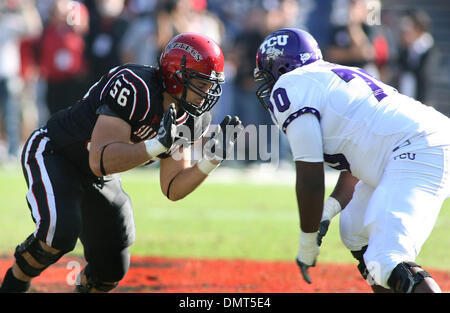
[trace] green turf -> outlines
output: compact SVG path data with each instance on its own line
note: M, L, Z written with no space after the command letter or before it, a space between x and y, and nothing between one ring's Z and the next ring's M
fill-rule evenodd
M293 186L251 184L237 182L233 184L207 182L198 188L193 194L178 202L170 202L160 192L157 170L136 170L122 175L123 187L132 198L136 225L136 242L131 248L132 253L138 255L154 255L172 257L237 258L242 259L293 260L297 252L298 232L298 216ZM2 171L0 173L0 253L11 253L15 246L35 229L25 201L26 188L20 171ZM450 270L450 230L447 226L450 222L450 202L447 201L442 209L436 226L429 239L425 244L417 260L421 265ZM355 263L350 254L339 240L338 221L337 217L333 222L322 247L318 262ZM82 254L82 247L78 244L74 253Z

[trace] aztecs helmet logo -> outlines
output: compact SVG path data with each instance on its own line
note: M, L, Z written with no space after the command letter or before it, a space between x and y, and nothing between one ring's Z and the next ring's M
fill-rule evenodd
M183 50L187 52L198 62L202 60L203 60L203 58L201 54L195 49L192 46L185 43L179 42L175 42L173 43L169 43L166 49L166 53L171 50L174 49L179 49Z

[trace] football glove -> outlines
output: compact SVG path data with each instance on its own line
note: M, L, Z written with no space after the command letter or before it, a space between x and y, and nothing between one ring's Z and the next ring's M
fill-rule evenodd
M321 246L323 237L325 236L327 232L332 219L341 211L341 207L339 202L334 198L332 197L328 197L324 204L323 212L322 217L319 228L319 234L318 232L317 242L318 246Z
M233 151L234 145L237 140L243 129L242 123L236 115L233 119L230 115L227 115L220 124L216 128L211 135L207 140L205 145L206 157L211 160L215 160L221 162Z
M174 142L176 134L176 112L175 105L172 103L166 111L165 111L161 121L157 136L149 140L145 141L145 145L147 153L151 157L155 157L165 152L171 148Z

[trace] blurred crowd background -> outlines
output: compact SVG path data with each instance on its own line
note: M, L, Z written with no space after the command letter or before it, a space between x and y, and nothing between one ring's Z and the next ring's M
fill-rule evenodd
M257 101L253 79L256 51L263 38L275 29L286 27L298 27L308 30L317 38L326 60L341 64L362 67L383 81L394 86L401 92L416 98L450 116L450 0L440 0L215 0L0 0L0 165L19 164L18 159L23 143L34 128L44 124L51 114L73 104L85 94L89 87L112 67L125 63L156 65L160 52L173 36L182 32L196 32L205 34L216 40L224 50L226 82L223 95L213 110L213 122L218 123L225 114L237 114L246 125L272 124L269 116ZM282 140L280 158L290 159L288 145Z

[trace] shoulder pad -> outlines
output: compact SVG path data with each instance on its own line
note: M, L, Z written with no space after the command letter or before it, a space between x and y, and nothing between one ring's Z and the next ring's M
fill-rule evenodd
M100 99L102 103L106 103L112 110L125 120L131 123L144 120L150 111L150 92L147 83L138 75L130 69L126 68L122 68L112 75L101 92Z

